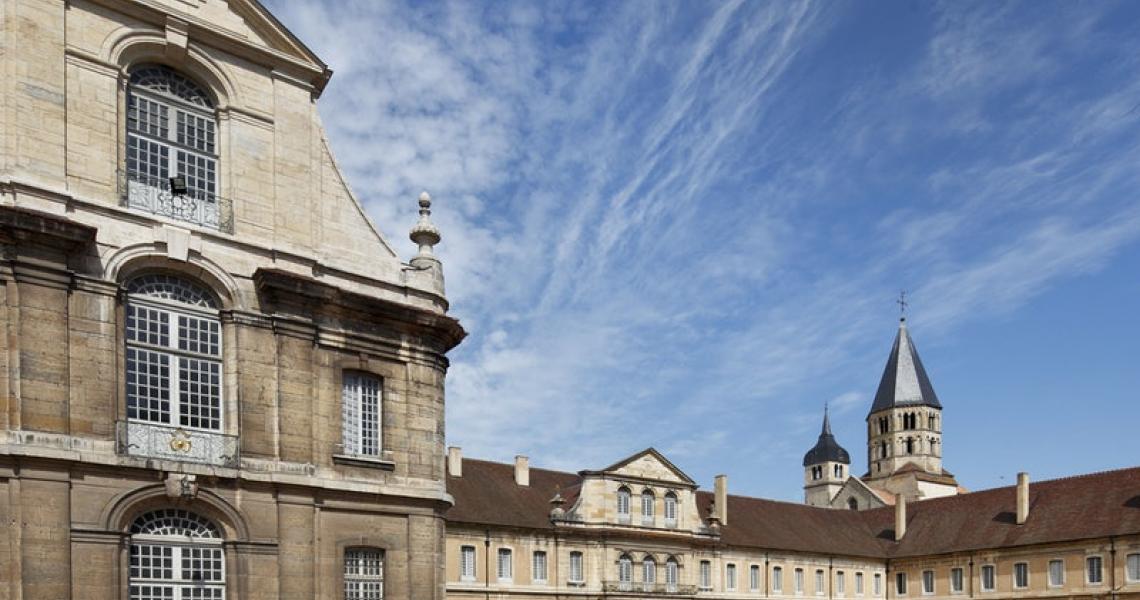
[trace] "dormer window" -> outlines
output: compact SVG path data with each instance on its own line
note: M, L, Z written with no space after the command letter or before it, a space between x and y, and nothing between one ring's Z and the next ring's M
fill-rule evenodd
M223 228L223 214L219 211L218 184L218 150L214 104L203 88L178 72L161 65L144 65L131 71L127 93L126 163L124 201L129 207L213 228Z
M616 505L618 520L624 522L628 522L630 518L630 512L631 494L629 489L623 486L617 490Z
M655 496L651 490L644 490L641 495L641 507L642 521L643 525L652 525L654 520Z

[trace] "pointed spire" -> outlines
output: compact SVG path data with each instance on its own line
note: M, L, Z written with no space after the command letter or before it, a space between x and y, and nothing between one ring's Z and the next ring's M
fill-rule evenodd
M821 433L815 446L805 454L803 462L804 467L825 462L837 462L850 465L850 455L836 440L831 430L827 404L825 408Z
M410 239L418 245L418 252L417 259L427 258L434 260L433 246L439 243L441 239L440 232L431 221L431 198L425 190L419 197L419 219L409 234Z
M898 406L928 406L936 408L942 408L928 377L906 325L905 316L900 319L897 334L870 411L872 413Z

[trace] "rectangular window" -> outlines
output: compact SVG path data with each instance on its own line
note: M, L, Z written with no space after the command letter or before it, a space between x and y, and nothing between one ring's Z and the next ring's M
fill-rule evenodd
M711 577L711 562L703 559L700 563L699 572L699 582L701 590L712 590Z
M584 582L584 577L583 556L582 552L572 551L569 557L569 572L568 581L572 583L580 583Z
M796 568L794 571L794 592L798 595L804 593L804 573L802 568Z
M815 591L814 589L816 595L823 595L825 591L825 574L823 570L816 570L815 575L814 583Z
M935 575L933 570L926 570L922 573L923 595L933 595L935 590Z
M873 577L873 596L882 596L882 574L876 572Z
M856 596L864 596L864 574L861 572L855 572L855 592Z
M545 551L534 551L532 558L532 580L535 582L545 583L547 580L547 556Z
M345 550L344 580L345 600L379 600L383 598L383 571L384 555L382 550L367 548L357 548Z
M737 572L735 564L730 563L726 565L725 578L726 590L731 591L735 591L737 586Z
M1064 583L1064 561L1060 559L1049 560L1048 568L1049 586L1052 587L1061 587Z
M679 579L679 566L676 560L670 558L666 563L666 583L668 592L676 592Z
M377 377L362 373L347 372L343 373L342 392L343 444L345 454L353 456L379 456L381 448L381 380Z
M901 572L896 574L896 591L897 595L902 596L907 594L907 574Z
M676 526L677 510L677 497L671 492L666 494L664 501L664 513L665 523L667 527L672 527Z
M509 581L513 579L512 549L500 548L497 555L498 559L497 566L497 576L500 581Z
M771 582L772 586L772 591L775 593L782 593L782 567L777 566L772 568L772 578Z
M981 569L981 587L982 591L993 591L995 588L995 565L983 565Z
M964 570L960 567L951 568L950 576L951 593L959 593L963 592L964 586Z
M1022 562L1013 564L1013 586L1017 589L1024 589L1029 587L1029 567L1028 563Z
M838 596L845 596L845 573L842 571L836 571L835 578L835 594Z
M1103 583L1103 569L1102 558L1099 556L1089 556L1086 560L1087 583L1096 585Z
M1140 554L1128 554L1126 561L1126 580L1130 582L1140 582Z
M755 591L759 590L761 585L761 573L759 565L750 565L750 590Z
M461 581L474 581L476 570L475 557L475 548L472 546L462 546L460 550L460 575Z

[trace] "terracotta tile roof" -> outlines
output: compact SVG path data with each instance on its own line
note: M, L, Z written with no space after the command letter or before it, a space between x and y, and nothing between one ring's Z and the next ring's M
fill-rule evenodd
M902 542L894 543L894 508L887 507L865 511L838 510L742 496L729 495L728 524L722 528L722 543L737 546L837 555L876 557L903 557L1027 545L1140 533L1140 467L1034 483L1030 484L1030 514L1027 524L1015 525L1016 491L1014 486L908 503L908 531ZM457 502L445 516L450 523L512 527L528 529L551 529L549 500L561 489L568 510L580 492L580 475L531 467L529 487L514 484L513 465L465 458L463 478L448 477L448 490ZM701 490L696 497L701 516L706 515L714 495Z
M984 549L1020 546L1140 533L1140 467L1030 483L1030 509L1027 523L1016 525L1016 485L909 503L907 533L901 542L893 543L894 519L893 507L864 512L870 528L878 538L893 540L885 544L888 556L917 556Z

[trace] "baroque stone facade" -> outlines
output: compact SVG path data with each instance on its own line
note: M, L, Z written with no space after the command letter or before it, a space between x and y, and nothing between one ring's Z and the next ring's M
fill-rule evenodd
M1 129L0 176L0 312L7 335L0 337L0 523L0 598L28 600L154 598L327 599L331 598L444 598L444 511L450 506L443 470L445 355L465 334L447 309L440 263L430 253L440 234L430 225L430 198L421 198L421 222L412 230L421 255L404 264L365 215L333 160L315 107L330 70L254 0L0 0Z

